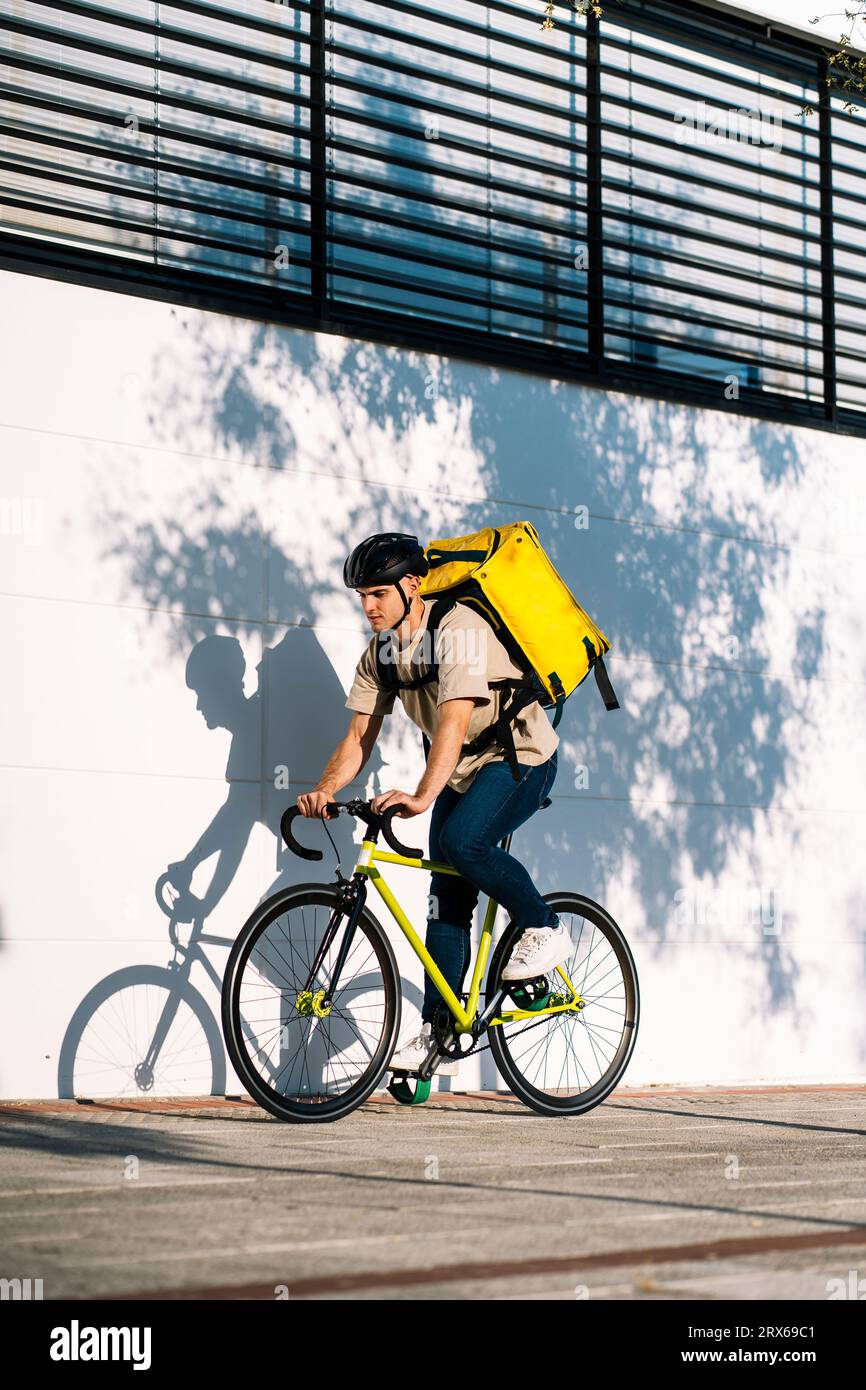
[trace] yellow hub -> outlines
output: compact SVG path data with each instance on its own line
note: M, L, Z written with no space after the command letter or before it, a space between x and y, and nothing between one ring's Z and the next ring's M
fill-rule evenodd
M300 991L296 998L296 1007L299 1014L303 1016L310 1016L325 1017L329 1015L332 1007L330 1003L323 1003L325 991L321 990L314 993L310 991Z

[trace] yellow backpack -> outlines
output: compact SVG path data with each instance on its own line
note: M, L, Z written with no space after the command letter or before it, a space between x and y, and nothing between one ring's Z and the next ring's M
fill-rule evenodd
M620 708L602 659L612 644L579 605L545 553L534 526L526 520L495 528L486 528L468 536L435 540L424 548L430 569L419 585L422 598L435 598L427 623L434 654L426 673L408 682L398 680L393 663L382 659L382 641L389 635L382 632L376 649L378 674L390 689L412 688L438 678L435 633L441 618L458 602L469 605L484 616L522 674L522 679L494 680L491 685L511 688L510 702L503 702L499 719L462 750L466 753L477 753L494 741L502 746L516 780L520 780L511 724L523 708L537 700L542 708L554 708L553 729L558 725L565 701L592 669L607 710ZM425 757L430 743L424 735Z

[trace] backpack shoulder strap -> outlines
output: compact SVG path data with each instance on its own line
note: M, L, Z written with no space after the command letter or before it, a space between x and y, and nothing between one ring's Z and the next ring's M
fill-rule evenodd
M389 690L413 689L438 679L438 663L436 651L436 634L441 620L459 601L456 597L445 594L434 600L428 618L426 632L430 634L428 641L431 643L430 662L424 674L405 681L398 678L396 667L394 661L385 661L383 653L385 642L391 640L392 629L378 633L375 650L375 657L377 674L382 684Z
M504 750L514 781L519 781L521 774L518 766L513 734L513 722L523 708L536 701L546 693L538 683L528 684L525 679L504 678L491 684L510 690L510 699L501 708L498 719L473 740L461 748L460 755L479 752L495 742ZM435 635L442 619L462 598L445 594L434 600L428 620L427 631L431 633L432 645L430 666L424 674L409 681L399 681L393 662L384 662L379 649L386 634L380 633L376 648L377 667L385 684L392 689L411 689L438 678ZM428 761L431 743L426 734L422 733L422 743L425 761Z
M542 687L512 678L507 678L490 683L509 691L509 699L502 703L498 718L484 729L470 744L464 746L462 753L478 753L495 743L501 747L509 764L513 779L519 782L521 774L518 766L513 727L514 721L525 707L537 701L545 693Z

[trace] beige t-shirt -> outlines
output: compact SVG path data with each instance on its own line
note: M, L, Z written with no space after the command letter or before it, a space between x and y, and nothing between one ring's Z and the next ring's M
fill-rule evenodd
M507 702L509 691L490 687L487 681L522 675L484 617L471 607L458 603L441 619L436 642L440 678L410 690L391 691L379 682L374 655L379 634L374 634L358 663L345 708L362 713L380 715L391 714L397 694L410 720L432 741L439 721L438 706L451 698L476 698L464 741L469 743L497 718L504 697ZM546 713L537 702L525 707L512 725L517 761L534 766L547 761L561 742ZM394 659L399 679L411 679L423 673L433 652L433 641L426 628L433 599L422 599L424 610L422 620L406 647L399 651L395 631L383 645L384 660ZM502 748L495 744L474 755L462 755L446 785L462 794L469 788L477 771L489 761L506 761Z

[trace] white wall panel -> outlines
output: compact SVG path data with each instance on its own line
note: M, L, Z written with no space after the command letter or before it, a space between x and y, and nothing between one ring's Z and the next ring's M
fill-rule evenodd
M109 973L169 962L168 922L152 896L158 874L188 853L230 796L232 809L221 849L239 863L205 930L230 938L275 884L333 878L334 858L324 830L305 824L305 839L326 851L312 866L277 849L279 811L316 780L348 721L344 698L369 630L340 576L347 551L371 531L395 528L431 538L529 517L560 572L614 644L607 664L623 708L608 715L590 679L566 705L554 804L515 833L514 848L544 889L569 886L604 902L634 944L644 1015L628 1082L851 1080L863 1075L864 887L866 633L864 629L866 450L861 440L555 382L7 273L0 276L5 330L0 343L0 619L6 676L0 734L0 940L2 1095L53 1096L61 1042L92 986ZM420 736L398 707L353 792L415 786L422 768ZM390 924L406 986L403 1036L415 1025L421 984L418 962ZM396 868L392 886L415 920L423 924L428 880ZM452 1087L496 1086L489 1054L468 1060ZM202 710L184 675L194 651L204 663ZM344 819L331 829L348 869L357 835ZM218 994L197 965L192 975L218 1024ZM430 813L404 826L405 839L425 843ZM192 890L205 892L215 855L198 869ZM273 785L279 767L288 768L289 791ZM218 972L226 953L209 949Z

